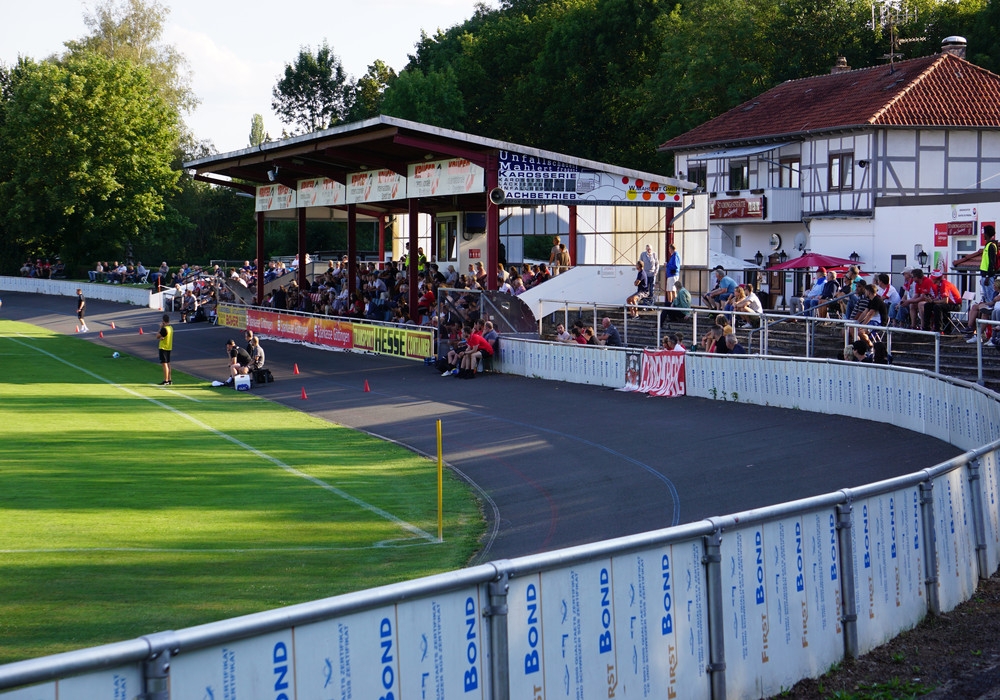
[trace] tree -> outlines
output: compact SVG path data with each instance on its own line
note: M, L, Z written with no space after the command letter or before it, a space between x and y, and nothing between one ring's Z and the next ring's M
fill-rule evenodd
M382 105L382 110L385 114L446 128L458 130L463 129L465 114L463 96L458 88L454 70L450 66L442 71L433 71L426 75L419 70L407 70L401 73L390 89L386 91Z
M396 80L397 76L393 69L380 60L376 60L373 64L369 65L366 74L357 80L352 89L350 105L346 118L349 122L359 121L376 116L380 114L385 90Z
M307 46L301 49L294 63L286 64L283 77L278 81L272 91L272 108L285 124L298 124L306 133L326 128L343 121L347 110L347 99L350 89L347 85L347 77L339 58L335 55L325 40L314 55Z
M262 114L254 114L251 121L251 129L249 135L249 146L254 147L271 140L265 130Z
M27 253L61 254L68 266L86 266L98 258L120 257L128 244L140 243L149 233L149 225L163 216L165 194L175 187L179 173L171 165L178 140L177 115L152 83L148 70L129 61L88 53L70 56L62 62L23 63L4 102L0 124L0 223L17 248Z
M66 42L69 55L76 55L88 52L98 53L109 59L125 59L147 68L152 82L165 100L178 115L190 112L199 102L191 89L189 69L185 58L173 46L162 43L163 29L169 10L156 0L105 0L98 4L92 13L85 13L84 22L92 34L75 41Z

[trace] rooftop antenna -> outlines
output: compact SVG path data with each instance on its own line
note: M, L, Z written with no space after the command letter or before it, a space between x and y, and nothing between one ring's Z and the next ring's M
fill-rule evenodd
M889 35L889 53L880 57L888 62L890 69L890 73L894 73L894 62L904 55L898 51L902 44L924 41L927 37L900 38L898 30L900 25L906 25L915 22L917 18L917 11L915 7L909 7L905 4L905 0L874 0L871 7L871 21L869 25L873 30L880 29Z

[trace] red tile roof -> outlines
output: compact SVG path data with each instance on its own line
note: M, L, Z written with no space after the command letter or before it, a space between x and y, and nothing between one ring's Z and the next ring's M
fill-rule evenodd
M843 129L876 126L927 127L1000 127L1000 76L950 54L939 54L895 63L891 72L888 65L787 81L703 124L662 144L658 150L671 151L805 135Z

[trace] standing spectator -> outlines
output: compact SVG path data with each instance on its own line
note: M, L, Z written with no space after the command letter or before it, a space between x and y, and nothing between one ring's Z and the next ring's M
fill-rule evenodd
M86 303L82 290L83 289L77 288L77 314L80 332L88 332L89 330L85 321Z
M982 254L980 269L980 284L984 301L991 302L995 293L993 288L992 281L998 270L998 247L995 239L996 234L994 225L986 224L983 228L983 235L986 242Z
M158 341L158 347L159 361L162 365L164 378L160 385L168 386L172 384L171 369L170 365L172 348L173 334L173 329L170 323L170 318L168 314L163 314L161 325L157 335Z
M665 271L666 279L665 286L666 290L665 295L665 299L668 304L671 304L674 298L676 285L679 281L679 272L681 265L681 259L674 245L670 244L668 248L670 254L668 258Z
M640 255L639 260L642 264L642 268L646 276L646 285L647 293L652 293L655 287L655 280L659 265L659 260L649 244L647 244L644 251Z
M560 253L559 254L559 266L558 272L560 273L568 271L571 267L572 263L569 252L566 248L565 244L560 243L559 246Z
M556 235L553 239L553 245L550 251L550 255L548 261L549 266L557 269L559 264L560 244L560 238Z

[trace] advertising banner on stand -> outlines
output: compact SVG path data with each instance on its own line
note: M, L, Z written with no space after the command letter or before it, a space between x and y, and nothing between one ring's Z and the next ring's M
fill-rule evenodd
M346 186L329 178L312 178L298 181L298 191L297 202L299 207L328 206L339 206L347 203L347 191Z
M373 202L402 200L407 198L406 177L388 169L352 173L348 176L347 193L347 202L355 204Z
M407 190L410 198L465 194L485 191L485 170L465 159L451 159L408 165Z
M641 379L636 390L655 396L667 397L684 396L686 391L685 368L685 357L686 353L678 351L656 350L644 350L641 366Z
M266 211L291 209L296 208L296 190L280 184L257 186L255 201L255 211L259 212Z
M851 532L855 562L855 587L859 646L862 654L873 649L912 625L912 620L921 618L927 607L923 581L923 538L918 487L910 488L856 501L853 506L853 522Z
M217 304L217 311L218 325L244 330L247 328L247 307L223 303Z

